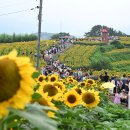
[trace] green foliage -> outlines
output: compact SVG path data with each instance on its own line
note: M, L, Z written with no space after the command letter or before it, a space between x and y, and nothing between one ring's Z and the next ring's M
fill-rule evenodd
M22 35L20 34L16 35L15 33L12 35L4 34L0 34L0 43L9 43L16 42L29 41L33 41L37 39L37 36L33 34L26 34Z
M113 70L115 70L123 72L130 72L130 66L129 68L130 64L126 65L127 64L119 64L117 65L113 65Z
M106 43L93 41L92 42L88 41L76 41L78 42L74 42L73 44L84 45L88 45L93 46L94 45L98 45L103 46L108 44Z
M122 108L122 106L111 103L108 98L103 92L100 96L101 101L100 105L96 107L91 109L81 106L79 106L71 108L64 106L63 108L63 104L58 104L58 105L61 109L57 112L56 117L57 115L58 129L59 130L120 130L124 129L125 130L129 130L130 126L130 111L126 109Z
M32 78L38 78L38 76L42 73L36 72L35 71L32 75Z
M57 130L57 125L56 121L53 120L48 117L45 111L50 110L51 110L50 108L43 106L42 106L38 104L30 104L25 107L27 108L23 110L25 111L15 109L13 108L9 108L10 112L10 114L8 116L1 120L0 125L0 130L9 130L11 128L14 130Z
M121 41L116 40L114 42L113 40L110 44L114 46L118 49L121 49L125 47L124 45L119 42Z
M108 58L112 61L110 62L115 62L123 60L130 60L130 53L125 52L123 53L115 53L107 54L104 56L110 57Z
M107 57L102 57L101 55L97 55L96 57L91 59L90 67L95 69L96 70L108 69L112 69L112 66L109 58Z
M114 47L113 45L108 45L110 46L101 46L100 49L101 53L107 52L112 50Z
M101 25L96 25L92 27L90 31L91 32L85 33L85 36L100 36L101 35L101 31L102 27Z
M34 100L38 100L43 97L38 93L34 93L32 96L32 97Z
M109 35L110 36L126 36L126 34L120 31L117 31L110 27L109 27L102 25L96 25L92 27L90 31L90 32L85 33L86 38L88 36L101 36L101 29L106 28L108 29Z
M61 37L66 36L70 36L70 34L69 33L61 32L57 34L55 34L50 38L53 39L59 39Z

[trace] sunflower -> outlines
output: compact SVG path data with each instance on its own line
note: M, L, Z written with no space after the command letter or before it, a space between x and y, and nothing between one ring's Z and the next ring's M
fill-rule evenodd
M64 94L64 99L63 99L65 104L70 107L73 107L79 105L81 102L81 97L76 91L72 90L68 91L68 92Z
M90 87L96 85L95 81L92 79L87 79L86 82L86 87Z
M73 77L71 76L70 76L66 78L66 81L70 83L73 83L74 81Z
M78 85L78 86L85 87L86 86L86 82L80 82Z
M58 80L64 84L66 84L66 80L64 79L60 79Z
M68 78L73 79L73 76L69 76L66 78L70 79Z
M82 88L76 86L71 89L74 90L80 95L82 94L83 90Z
M76 85L77 83L78 82L74 79L73 78L72 76L69 76L66 80L68 84L71 84Z
M33 100L32 103L35 102L37 102L41 105L50 107L52 110L58 110L57 106L56 108L55 106L51 101L53 100L49 97L47 93L46 93L44 94L43 94L41 98L38 100ZM47 111L47 115L50 117L54 117L55 115L55 113L50 111Z
M63 92L65 91L65 84L64 86L63 82L54 82L53 85L57 87Z
M9 55L1 56L0 59L0 90L1 88L0 95L0 118L7 114L8 112L7 107L10 107L22 109L24 108L25 104L29 102L31 98L31 96L33 92L33 86L35 82L34 81L31 76L32 74L35 70L30 62L30 59L26 57L17 57L17 53L14 49Z
M37 79L37 82L40 83L44 82L46 80L46 76L44 75L39 75Z
M34 99L30 102L32 103L37 102L42 105L45 106L49 106L50 107L55 105L51 102L52 100L48 95L46 92L44 95L41 95L41 98L37 100ZM39 94L41 94L40 92Z
M82 104L87 107L92 108L92 107L96 107L100 101L99 96L98 97L99 92L94 92L94 90L89 90L85 92L82 94Z
M36 91L42 95L45 95L43 94L47 93L49 97L55 100L57 100L60 95L61 97L61 90L56 86L54 86L52 82L45 82L44 84L40 85L39 89Z
M58 75L54 74L52 74L52 75L48 77L50 82L53 82L58 81Z

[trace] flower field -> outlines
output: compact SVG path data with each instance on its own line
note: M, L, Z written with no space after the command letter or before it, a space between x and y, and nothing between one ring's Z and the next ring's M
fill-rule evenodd
M72 77L71 75L66 78L60 78L57 74L52 74L47 76L43 75L35 70L35 66L36 58L34 55L36 53L37 45L36 41L32 42L12 43L0 44L0 89L1 87L0 96L0 130L130 130L130 113L129 109L125 109L120 105L114 104L111 101L111 96L109 93L110 86L103 88L103 82L92 80L94 79L86 79L81 82L79 82ZM127 47L120 49L115 48L110 45L104 47L93 45L95 46L91 46L73 45L64 52L58 59L67 65L75 68L83 66L90 66L92 58L98 59L99 58L108 57L111 62L113 66L113 70L107 70L110 77L114 74L118 77L122 76L124 72L128 75L129 74L130 56L130 49ZM51 41L41 41L41 50L42 51L48 48L53 44L59 44ZM98 76L106 70L102 70L98 71L94 70L93 75ZM125 70L123 71L117 71L119 67ZM41 63L42 65L46 63Z
M31 61L35 67L36 65L36 60L35 53L37 53L37 41L32 41L30 42L24 42L8 43L3 43L5 44L0 43L0 55L8 54L8 53L14 49L16 49L18 53L18 56L26 56L30 57ZM40 53L46 49L47 49L51 46L55 44L59 44L60 43L53 41L55 40L45 40L41 41L40 49ZM41 60L40 66L46 65L47 64L43 61L45 60ZM43 55L41 54L40 54L41 56Z
M103 46L94 45L94 46L76 45L75 45L70 48L63 54L59 57L59 60L64 63L68 66L70 66L74 68L76 68L80 67L85 66L89 68L94 68L92 67L91 66L91 62L95 60L95 61L107 57L107 58L110 62L112 67L111 66L111 70L116 71L114 70L123 72L126 71L130 72L130 66L129 68L130 62L129 63L130 57L130 48L128 46L120 49L118 49L115 47L111 45Z
M120 40L122 44L126 45L130 45L130 37L120 37Z
M130 129L130 112L128 109L124 109L121 105L116 105L111 102L109 96L109 85L104 88L102 83L98 81L94 81L93 79L87 79L81 82L77 82L72 76L62 79L55 74L50 75L46 76L41 74L35 70L30 62L29 58L25 57L21 57L17 56L17 52L14 50L8 54L0 57L0 75L3 75L0 79L0 87L2 90L0 93L0 130L41 130L45 129L50 130L96 130L109 130L113 129L115 130L119 130L123 129L128 130ZM7 65L10 64L10 67Z
M105 56L109 57L110 60L113 66L113 68L117 69L115 68L119 69L120 67L120 71L122 69L123 70L124 68L124 72L126 69L126 71L130 71L129 64L130 66L130 61L129 63L130 57L130 48L125 48L121 49L114 49L111 51L104 53Z
M67 50L64 54L59 57L59 60L63 62L68 66L77 67L84 66L88 66L90 61L89 60L90 56L92 56L92 55L95 51L96 50L96 46L88 46L74 45L73 47Z

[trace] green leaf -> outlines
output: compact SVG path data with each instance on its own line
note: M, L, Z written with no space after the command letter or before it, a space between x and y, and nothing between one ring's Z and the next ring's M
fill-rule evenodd
M2 121L0 123L0 130L7 130L8 128L12 128L12 124L13 126L14 124L15 123L15 127L18 123L19 122L15 122L13 121L18 118L18 116L14 114L9 114L8 116L4 117Z
M43 97L38 93L34 93L32 96L33 99L38 100Z
M32 75L32 78L38 78L39 75L42 75L38 72L34 72Z
M57 125L56 121L53 120L48 117L44 111L43 112L44 107L42 107L39 105L41 107L38 107L38 103L36 106L36 104L34 105L28 105L26 110L22 111L23 110L18 110L13 108L9 108L10 112L11 112L21 117L22 117L30 122L34 127L38 128L38 130L57 130Z
M37 84L34 88L34 92L39 89L39 86L41 85Z

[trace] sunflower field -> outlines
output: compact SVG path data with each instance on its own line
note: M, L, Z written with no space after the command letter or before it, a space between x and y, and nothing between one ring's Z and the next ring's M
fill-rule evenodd
M122 44L129 46L130 44L130 37L120 37L120 40Z
M74 68L82 66L88 66L90 61L89 60L89 59L95 51L96 50L96 46L85 46L79 45L75 45L73 46L69 49L62 55L59 57L59 59L62 63L63 62L68 66L74 67Z
M28 42L23 42L7 43L0 43L0 55L4 55L9 53L10 52L14 49L16 49L18 53L18 56L26 56L30 57L31 61L35 67L36 65L36 60L35 53L37 53L37 41L32 41ZM47 49L51 47L53 45L57 45L60 43L53 40L43 40L42 42L41 40L40 47L40 55L42 58L42 52ZM41 59L40 62L40 66L46 65L45 61L41 58L39 59Z
M1 87L0 96L0 130L123 130L130 130L130 112L128 109L124 109L121 105L117 105L113 104L110 100L109 90L110 86L102 86L105 84L98 81L95 81L91 79L87 79L81 82L78 82L70 76L66 78L62 79L56 74L48 75L49 76L42 75L38 72L35 69L30 61L30 58L22 56L17 56L17 51L13 49L8 55L4 55L0 57L0 89Z
M94 45L88 46L90 45L74 45L66 51L61 55L59 56L59 60L63 63L64 63L68 66L73 67L71 68L76 69L83 66L88 68L92 68L96 70L96 66L102 65L106 63L102 62L102 61L106 61L105 60L109 62L111 67L109 68L102 68L106 66L102 66L99 68L106 69L110 70L114 72L116 71L119 72L130 72L130 61L129 63L130 57L130 50L129 46L124 46L124 48L119 49L113 45L108 45L104 46ZM93 62L95 65L94 67L92 64Z

